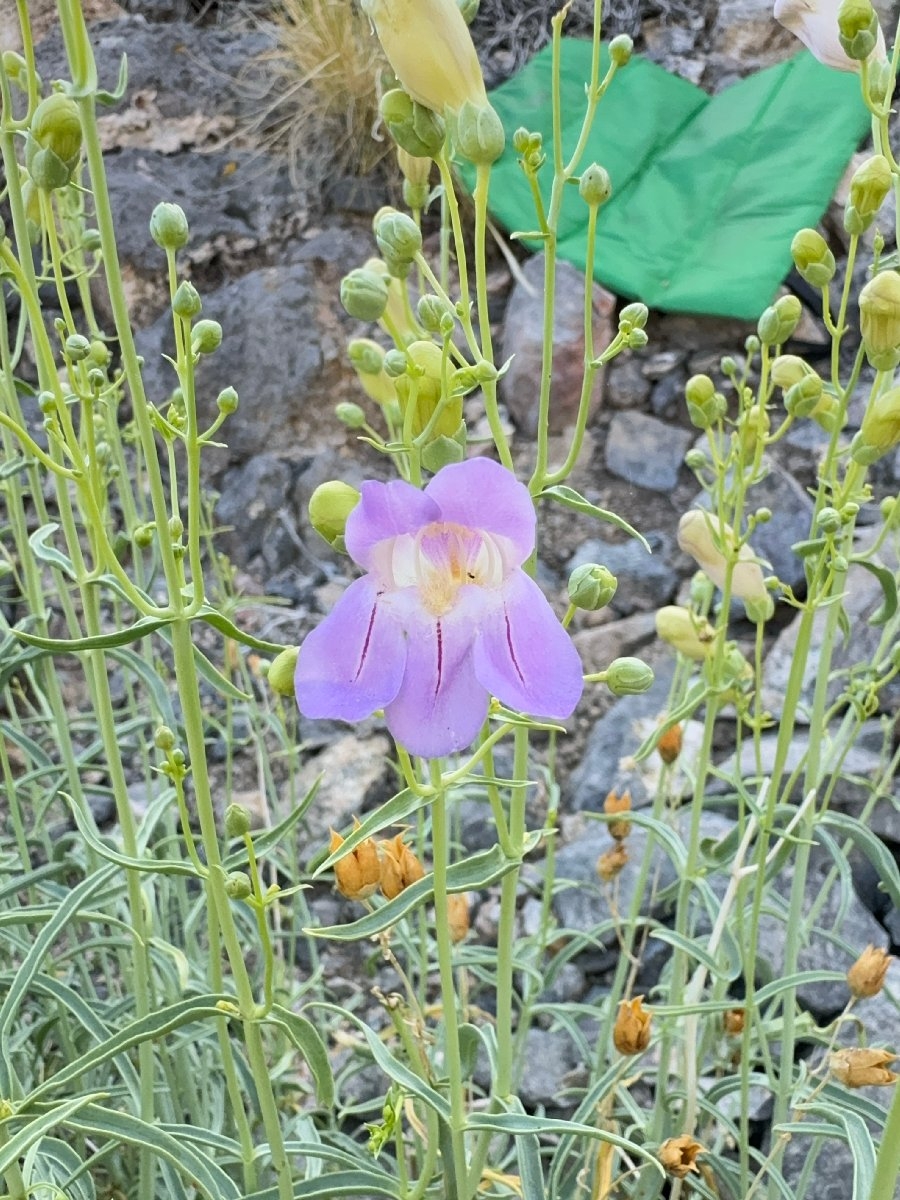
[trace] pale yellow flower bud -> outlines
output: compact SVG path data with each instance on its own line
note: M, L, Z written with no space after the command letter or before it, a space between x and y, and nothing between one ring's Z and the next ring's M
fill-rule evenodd
M693 661L702 662L713 655L715 648L715 630L707 619L695 615L682 606L669 605L658 610L655 620L657 634L677 651Z
M469 30L455 0L363 0L363 7L372 21L387 58L404 89L418 103L441 114L448 110L456 112L467 102L480 106L487 104L484 80Z
M402 375L394 382L403 413L414 394L416 407L412 422L412 433L415 438L425 429L442 398L442 367L443 357L441 349L433 342L420 340L407 347L406 353L413 366L413 374ZM463 414L463 397L459 395L448 399L434 427L434 435L452 437L459 427Z
M863 287L859 295L860 328L867 356L872 366L877 370L893 370L900 362L900 274L889 269L880 272Z
M838 16L841 5L840 0L776 0L774 11L775 18L795 35L813 54L823 64L843 71L859 71L859 62L850 56L842 44ZM870 56L870 61L884 59L886 52L883 35L879 27L875 35L875 44Z
M724 587L728 561L726 554L734 559L731 581L732 593L749 607L771 614L772 600L766 588L762 570L751 549L745 542L735 551L736 539L734 533L728 525L721 523L715 515L698 509L693 509L684 514L679 523L677 538L680 548L693 557L700 567L719 588Z

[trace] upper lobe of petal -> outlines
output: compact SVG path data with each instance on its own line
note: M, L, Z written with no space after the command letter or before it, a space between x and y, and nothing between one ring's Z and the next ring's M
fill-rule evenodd
M347 520L345 535L345 543L350 556L367 571L375 566L373 551L378 545L401 534L412 533L440 518L440 510L436 502L421 491L405 481L397 480L387 483L366 480L361 486L361 498Z
M296 696L301 713L310 718L335 718L351 721L362 719L393 700L400 687L406 665L407 643L402 627L384 598L380 598L373 580L367 576L353 582L323 622L308 635L301 647L295 677Z
M519 566L533 551L535 542L536 517L533 503L527 488L511 472L492 460L483 457L443 467L425 489L425 495L440 506L440 519L501 536L510 542L514 552L512 566Z
M494 593L496 601L482 618L474 649L475 672L479 681L505 705L538 717L563 719L571 715L583 691L582 668L578 653L537 584L521 570L515 570L502 589Z

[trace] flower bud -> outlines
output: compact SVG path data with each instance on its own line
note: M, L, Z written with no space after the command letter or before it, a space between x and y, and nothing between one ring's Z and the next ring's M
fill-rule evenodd
M836 265L834 256L824 239L815 229L803 228L795 235L791 244L791 253L795 266L802 278L812 286L822 288L830 283L835 273Z
M350 316L363 321L376 321L383 315L388 301L388 283L382 275L364 268L356 268L343 278L340 285L340 301L345 310Z
M829 1070L841 1083L850 1088L857 1088L867 1086L885 1086L893 1084L900 1078L896 1073L888 1069L888 1065L896 1060L897 1055L883 1049L871 1048L848 1048L831 1053L829 1057Z
M860 328L868 360L876 370L893 371L900 362L900 274L893 270L885 270L880 272L862 288L859 296Z
M643 329L646 325L649 318L649 311L647 305L641 302L633 302L623 307L619 314L618 326L620 331L631 331L635 329Z
M430 175L433 163L432 155L413 155L398 145L397 152L397 161L405 180L414 185L428 187Z
M471 36L455 0L363 0L363 8L372 20L386 57L406 92L417 102L442 115L448 109L456 113L467 101L477 104L486 104L486 93L480 66Z
M450 893L447 898L447 915L451 941L455 944L462 942L468 934L470 926L470 910L468 893Z
M189 239L189 226L185 213L179 205L172 203L161 203L156 205L151 215L149 227L151 236L158 246L165 250L176 250L185 246Z
M480 6L480 0L457 0L457 3L464 20L467 26L471 25L478 13Z
M433 342L421 340L411 343L407 348L407 373L397 378L395 385L403 416L414 394L416 410L412 420L412 437L418 437L429 423L442 398L442 373L443 355L441 349ZM459 428L463 414L463 399L460 395L450 397L437 420L432 432L435 437L443 436L453 439Z
M366 414L360 406L352 402L341 402L335 406L334 412L337 419L349 429L354 430L363 428L366 423Z
M767 345L781 345L793 334L802 313L802 305L798 298L792 295L781 297L771 306L764 311L759 320L757 332L761 342Z
M655 624L658 636L677 651L693 661L702 662L711 657L715 649L715 630L707 619L696 615L681 606L670 605L659 609L656 615Z
M251 825L250 813L245 807L239 804L233 803L227 806L224 816L225 831L228 838L237 838L242 837L250 831Z
M432 334L442 336L445 318L449 315L454 325L456 319L451 306L444 299L429 293L420 297L417 303L416 310L418 320L425 330Z
M381 880L381 866L376 846L372 838L367 838L338 861L334 867L337 890L348 899L357 900L367 899L379 888ZM344 844L344 839L332 829L330 833L329 854L333 854ZM354 828L359 829L359 821L354 817Z
M216 400L216 404L218 411L224 414L229 415L237 411L239 404L239 397L237 391L233 387L229 386L219 392Z
M739 418L737 425L737 431L739 442L744 454L748 458L753 456L759 443L765 441L770 429L770 419L765 405L756 403L744 411Z
M191 347L194 354L211 354L221 346L223 335L222 325L217 321L203 319L194 325L191 332Z
M133 539L136 546L140 549L148 549L152 544L154 539L155 529L155 524L151 522L139 525L135 529L133 535Z
M652 1013L642 1005L643 995L629 1000L624 1000L620 1002L613 1030L613 1040L616 1050L622 1055L634 1055L642 1053L650 1043Z
M851 458L864 465L870 465L892 450L900 441L900 386L890 389L869 403L865 411L860 430L851 443Z
M699 1170L696 1164L696 1160L699 1154L705 1153L705 1148L690 1135L686 1134L673 1138L666 1139L660 1146L657 1155L661 1164L665 1169L667 1173L678 1179L684 1179L692 1171L699 1174Z
M430 109L416 102L403 89L394 89L385 93L380 102L380 113L391 136L399 148L415 158L434 158L440 153L445 139L445 127L443 119Z
M252 893L252 884L248 875L244 872L239 871L231 873L226 877L224 886L226 894L230 899L243 900L250 897Z
M771 368L771 377L774 384L784 389L788 389L808 376L815 374L812 368L801 358L795 355L779 355L773 360Z
M42 190L49 191L67 186L78 163L82 141L82 130L78 106L70 97L55 93L40 102L34 112L26 142L26 167L35 185Z
M165 753L169 752L175 748L176 742L175 736L172 730L167 726L159 726L154 733L154 744L157 749Z
M266 678L270 687L275 694L284 697L294 697L294 679L300 650L296 647L288 647L283 650L273 659L268 668Z
M369 398L382 406L396 401L396 394L393 383L384 370L385 352L378 344L370 339L354 339L348 345L348 355L363 389Z
M816 410L824 393L824 384L821 378L815 373L809 373L791 386L785 392L783 398L786 411L791 415L797 418L809 417Z
M577 567L572 573L568 582L568 592L571 603L577 608L589 611L597 611L607 606L615 594L618 583L617 579L605 566L589 563Z
M838 27L840 44L850 59L857 61L865 61L875 51L880 31L877 15L870 0L843 0L838 11Z
M893 184L893 177L888 160L882 155L878 154L867 159L855 172L851 181L849 195L849 204L855 209L862 219L868 223L876 216Z
M765 610L772 606L772 600L766 588L762 571L750 547L745 543L735 552L736 538L730 527L721 523L715 515L698 509L693 509L684 514L679 522L677 538L680 548L692 557L719 588L724 587L727 570L726 554L732 556L734 563L731 575L731 586L733 595L742 600L747 608L752 605L756 611Z
M456 114L453 123L453 138L455 146L461 155L476 165L490 165L502 155L505 144L505 136L502 123L494 108L486 100L476 103L467 100Z
M617 877L628 863L629 859L627 847L624 841L619 840L615 842L612 848L599 856L596 865L596 871L598 876L603 883L610 883Z
M869 998L878 994L884 988L886 973L893 959L882 949L869 944L847 972L847 982L853 996L858 999Z
M608 48L611 61L618 67L624 67L630 62L633 50L633 41L631 37L626 34L619 34L610 41Z
M604 801L603 810L606 815L615 816L629 812L632 806L632 800L630 791L626 789L621 795L613 790L609 791ZM610 836L617 842L627 838L631 830L631 822L625 819L618 819L609 822L607 826Z
M696 428L707 430L714 426L724 415L727 407L725 397L717 391L711 378L704 374L698 374L691 377L685 385L685 395L690 421Z
M429 471L436 473L445 466L464 461L467 441L467 432L465 422L461 422L453 436L449 437L443 434L435 436L422 449L422 464Z
M633 657L622 657L614 660L605 672L607 686L614 695L619 696L641 694L647 691L653 684L654 674L651 668L640 660Z
M680 723L676 723L662 733L657 742L656 749L664 763L670 765L674 763L680 755L683 744L683 731Z
M354 488L344 482L335 480L324 483L318 486L311 495L308 506L308 513L311 525L330 546L342 545L347 519L359 501L360 493Z
M202 301L196 288L189 281L183 281L178 287L172 300L172 308L175 315L184 319L191 319L199 315L202 309Z
M72 363L82 362L87 357L90 352L91 344L89 339L79 334L68 335L65 341L65 353Z
M386 899L391 900L412 884L423 878L425 873L422 864L411 849L403 840L403 834L398 834L392 839L381 841L378 846L381 856L381 890Z
M579 193L584 201L592 208L602 206L612 196L612 186L610 177L606 169L594 162L582 173L579 184Z
M398 379L405 375L409 367L409 361L405 351L394 348L385 353L383 361L383 368L385 373L389 379L394 380Z
M391 208L383 208L376 216L374 223L375 238L379 248L389 266L392 262L408 268L422 248L422 234L415 221L406 214Z

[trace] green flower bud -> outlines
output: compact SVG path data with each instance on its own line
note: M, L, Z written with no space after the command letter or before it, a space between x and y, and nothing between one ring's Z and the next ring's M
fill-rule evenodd
M196 288L189 281L183 281L178 287L173 298L172 308L175 315L186 320L193 319L202 311L202 304L200 296Z
M374 229L376 242L389 267L392 260L400 264L411 264L417 254L421 251L422 245L421 231L415 221L409 216L394 209L384 208L375 216Z
M2 52L2 64L4 72L12 83L23 91L27 93L29 75L28 66L23 56L13 50L7 50ZM38 79L38 88L41 83Z
M335 406L335 411L336 418L349 429L353 430L363 428L366 423L366 414L360 406L351 402L342 402Z
M385 352L383 363L383 368L386 375L391 379L397 379L405 375L408 369L409 361L405 351L395 348Z
M703 431L712 427L724 416L727 406L725 397L717 391L711 378L704 374L698 374L691 377L685 385L685 395L691 424Z
M605 168L594 162L582 173L579 185L579 193L584 201L592 208L598 208L607 202L612 194L612 185L610 177Z
M770 430L770 421L768 413L764 405L755 404L742 413L738 423L738 434L744 454L748 457L753 455L760 440L764 441Z
M866 409L860 430L851 444L851 457L858 462L869 465L885 455L900 443L900 387L893 387L870 402Z
M452 307L444 300L434 294L426 294L419 299L416 309L418 319L423 328L429 333L441 335L445 316L449 314L454 325L455 317Z
M620 34L611 40L608 47L611 61L618 67L624 67L630 62L633 51L633 41L631 37L625 34Z
M88 358L93 367L105 368L111 360L112 356L108 346L102 341L98 339L94 339L90 344L90 348Z
M298 647L288 647L280 652L269 664L266 673L266 679L273 692L282 697L294 697L294 679L299 653Z
M828 285L834 276L836 268L835 258L824 239L815 229L803 228L795 235L791 244L791 253L795 266L802 278L812 286L820 288Z
M809 415L824 431L830 434L846 423L846 414L842 415L840 404L836 397L828 393L823 392L821 399Z
M802 305L798 298L792 295L781 297L771 306L764 311L758 322L758 335L762 343L769 345L782 344L789 338L794 331L802 313Z
M407 373L397 378L395 385L401 408L404 413L414 394L416 411L412 421L412 435L417 438L429 423L442 399L442 378L443 356L441 348L431 341L421 340L409 344L406 353L408 362ZM463 403L461 395L456 395L454 388L451 384L450 399L444 406L432 431L433 437L444 436L452 438L456 435L463 416ZM413 388L413 377L415 381L415 392Z
M351 363L357 372L368 374L378 374L382 371L384 360L384 350L375 342L370 339L354 339L348 345L348 356Z
M824 385L820 377L814 372L805 376L786 390L784 394L784 404L788 413L797 418L802 418L812 415L823 395Z
M825 507L818 514L816 518L816 524L818 529L825 534L833 534L839 532L843 524L843 521L840 513L832 507Z
M35 110L26 141L26 167L35 185L42 190L53 190L67 186L78 163L82 141L82 130L78 106L70 97L57 93L42 100Z
M101 250L101 237L98 230L91 228L84 231L82 239L82 246L85 252L93 253Z
M876 370L893 370L900 362L900 274L893 270L886 270L880 272L864 286L859 296L860 328L868 360Z
M620 331L628 332L635 329L645 329L649 316L648 306L640 302L633 302L623 307L619 314L618 326Z
M237 392L233 387L229 386L222 390L219 394L216 401L218 411L222 413L230 415L236 411L239 405L239 397Z
M843 0L838 11L838 26L840 43L848 57L856 61L867 60L878 44L879 25L877 16L870 0Z
M874 155L865 161L856 171L851 180L849 196L849 204L854 207L862 219L869 221L876 216L893 184L893 177L888 159L881 155Z
M405 178L402 186L402 194L404 203L411 211L420 211L426 207L431 188L428 183L416 183Z
M477 104L467 99L454 117L454 143L460 154L476 165L490 165L502 155L505 143L505 134L499 116L488 102Z
M457 0L458 6L466 24L470 25L477 15L480 7L480 0Z
M185 246L189 239L189 226L185 213L179 205L172 203L159 203L154 209L151 215L149 228L151 236L158 246L165 250L177 250Z
M771 367L771 377L774 384L783 389L788 389L808 376L814 374L812 369L801 357L794 355L779 355L774 360Z
M882 499L879 506L880 513L883 521L887 522L891 520L897 503L896 497L887 496Z
M622 657L613 661L605 672L607 685L612 693L617 696L640 694L646 692L653 684L654 674L651 668L640 660L633 657Z
M350 316L363 321L375 321L381 318L388 303L389 291L386 279L378 273L362 268L356 268L343 278L340 285L340 301L345 310Z
M334 548L339 542L342 549L345 528L348 517L359 502L360 494L357 490L344 482L335 480L319 485L311 495L308 506L308 513L311 525L326 542Z
M173 541L177 541L182 538L184 531L184 524L182 520L179 516L172 516L168 522L168 532Z
M396 144L412 156L434 158L440 153L445 137L445 127L442 118L435 112L417 103L403 89L394 89L385 93L380 102L380 111L388 131Z
M616 577L603 565L589 563L578 567L572 573L568 582L568 592L571 603L577 608L588 611L597 611L607 606L615 594L618 584Z
M84 360L90 352L91 344L88 338L78 334L74 334L67 337L65 343L65 352L67 357L74 363Z
M146 523L136 527L133 534L133 539L136 546L141 549L149 548L152 544L155 533L155 527L154 523Z
M231 873L226 877L224 887L226 894L230 899L239 900L244 900L251 896L252 892L252 884L248 875L244 872L239 871Z
M707 468L709 464L709 459L703 450L698 447L693 447L685 454L685 463L688 468L695 472L699 472Z
M194 354L210 354L220 347L223 337L223 331L220 323L213 320L201 320L194 325L191 334L191 347Z
M159 726L155 732L154 737L155 748L162 752L167 753L173 750L176 744L175 736L172 730L166 726Z
M225 831L228 838L241 838L251 830L251 820L249 811L240 804L232 803L227 806L224 816Z

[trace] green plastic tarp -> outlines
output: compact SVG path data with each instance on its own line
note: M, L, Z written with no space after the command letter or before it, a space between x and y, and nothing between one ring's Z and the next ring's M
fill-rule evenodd
M714 96L637 55L616 77L600 104L581 167L595 160L609 171L614 193L599 214L595 278L618 294L664 310L757 319L791 268L790 241L798 228L816 225L870 120L861 98L858 77L825 68L805 51L790 60L750 76ZM520 126L542 133L548 160L538 176L546 204L552 180L551 50L547 46L519 73L490 94L508 133L507 148L492 172L489 203L492 217L510 233L534 231L536 223L531 192L511 144L511 132ZM591 43L564 37L561 48L562 141L566 156L575 148L585 109L585 85L590 76ZM558 253L584 270L586 259L587 209L573 185L562 200ZM474 173L463 169L469 187ZM604 46L602 72L609 64Z

